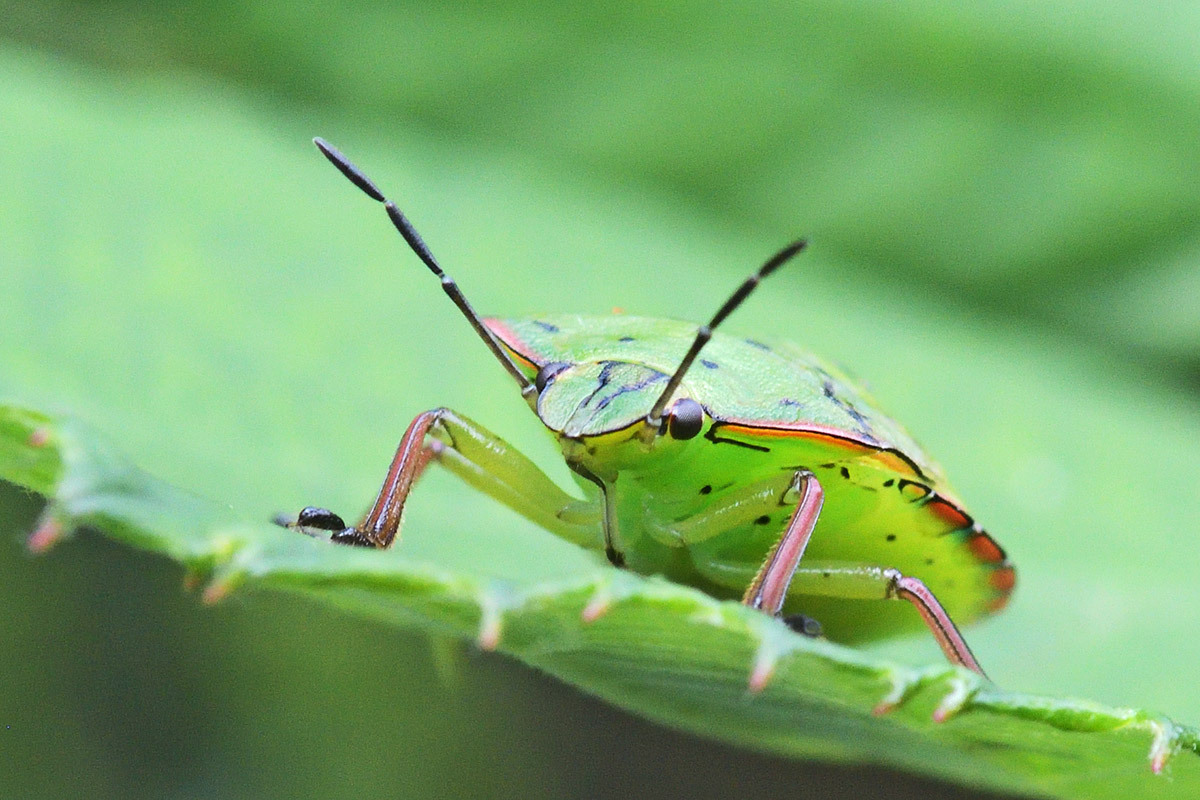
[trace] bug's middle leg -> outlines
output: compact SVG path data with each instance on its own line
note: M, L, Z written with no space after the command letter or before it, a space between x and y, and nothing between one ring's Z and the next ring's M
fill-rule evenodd
M758 572L747 588L742 601L745 605L762 610L774 616L779 615L785 602L789 586L802 558L822 508L824 497L824 491L816 477L809 471L796 472L791 490L799 493L800 498L784 532L769 552Z
M747 585L745 576L738 579L737 586L744 587L743 603L776 616L780 615L793 576L803 555L822 508L824 492L818 479L808 470L800 470L789 476L785 474L729 493L704 512L683 520L673 521L667 528L678 540L693 546L710 540L724 532L755 521L783 506L795 506L784 532L772 547L762 565ZM811 636L819 636L821 627L818 621L801 614L793 614L783 619L796 631ZM729 585L726 574L706 575L718 563L701 556L696 565L699 571L722 585Z

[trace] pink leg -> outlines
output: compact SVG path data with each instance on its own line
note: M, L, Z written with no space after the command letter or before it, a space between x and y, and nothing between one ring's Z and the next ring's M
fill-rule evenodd
M441 409L421 413L412 421L402 438L376 500L359 525L340 536L334 535L334 540L355 544L365 543L375 547L386 548L391 546L399 529L404 505L413 486L436 453L437 442L425 443L425 437L441 417ZM366 542L352 541L359 536Z
M975 658L966 642L951 619L934 594L918 579L904 576L895 570L888 570L887 574L891 580L892 596L912 603L917 609L947 658L951 663L961 665L985 677L985 673Z
M752 608L760 609L772 615L778 615L782 609L792 578L803 555L822 508L824 494L823 489L813 473L798 472L793 486L801 493L801 499L782 536L769 553L763 565L745 592L742 602Z
M821 511L824 493L820 484L811 473L799 472L793 485L802 495L786 529L745 592L743 604L777 616L781 611L791 582L808 543ZM949 661L986 676L961 634L937 598L919 579L908 577L893 569L887 569L881 576L887 580L887 597L906 600L915 606Z
M443 445L436 440L424 441L430 430L442 417L444 410L438 409L421 413L410 424L399 444L383 484L374 503L362 521L356 527L346 527L341 517L325 509L309 507L302 510L297 521L288 525L309 530L331 531L331 541L344 544L380 548L390 547L398 532L405 502L415 483L431 460L436 457Z

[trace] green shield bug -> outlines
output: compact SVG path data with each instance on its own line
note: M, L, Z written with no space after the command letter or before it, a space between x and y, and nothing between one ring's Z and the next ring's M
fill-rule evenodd
M360 190L384 205L390 220L518 385L530 407L557 441L585 499L567 494L526 457L482 427L447 407L419 413L403 435L378 497L362 521L352 527L327 509L307 507L290 526L349 545L389 548L398 534L405 501L423 470L433 461L547 530L580 546L604 552L611 564L645 574L655 573L781 617L800 632L850 642L926 625L950 662L983 672L952 620L969 621L1003 608L1015 585L1015 572L1002 550L951 494L942 473L901 426L880 412L867 394L839 371L792 345L735 338L714 331L768 276L805 247L801 240L779 251L735 291L706 325L624 316L551 315L528 319L480 318L404 216L359 169L329 144L317 138L319 150ZM904 603L864 603L897 598Z

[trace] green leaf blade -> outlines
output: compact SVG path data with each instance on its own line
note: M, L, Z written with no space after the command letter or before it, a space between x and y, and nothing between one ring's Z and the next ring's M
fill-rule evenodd
M493 647L620 706L663 723L742 746L797 757L892 765L972 785L1058 797L1117 797L1116 789L1185 797L1200 787L1200 732L1155 715L1080 701L1047 699L1006 692L957 667L908 668L823 641L797 636L780 623L735 603L718 601L690 588L600 567L588 579L520 586L459 575L400 554L341 547L279 527L241 520L223 507L159 482L127 463L86 427L9 405L0 408L0 478L48 495L48 514L69 530L86 525L133 546L172 558L208 583L202 597L215 602L234 592L258 589L303 594L356 614ZM49 461L51 452L60 456L57 475L21 468L31 460ZM1152 774L1152 759L1189 750L1168 762L1169 778ZM758 692L750 689L753 672L765 664L769 674ZM881 716L875 713L881 700L904 696L895 709ZM934 711L949 704L957 710L947 722L933 722ZM34 429L51 435L31 438Z

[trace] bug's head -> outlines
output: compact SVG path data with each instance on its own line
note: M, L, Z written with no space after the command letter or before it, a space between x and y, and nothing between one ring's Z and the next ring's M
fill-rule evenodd
M567 317L556 320L482 320L485 331L503 352L499 354L522 383L522 392L545 425L558 435L568 464L585 466L593 473L623 469L654 468L664 463L664 456L681 453L682 445L700 435L712 422L700 402L685 389L684 379L703 347L709 342L716 327L770 274L806 246L799 240L773 255L758 271L747 278L706 325L699 326L688 350L679 357L680 338L670 335L652 336L628 356L621 352L620 344L637 340L632 336L621 336L614 341L603 332L590 330L582 318ZM651 450L659 456L651 461L645 457ZM636 323L651 327L653 320Z
M638 362L617 360L574 362L548 361L538 368L534 380L538 395L536 411L543 423L557 435L568 462L586 464L595 473L649 465L644 456L651 452L663 457L681 452L684 444L697 437L709 422L701 404L681 389L676 391L671 404L660 420L650 423L648 414L670 380L670 374Z

